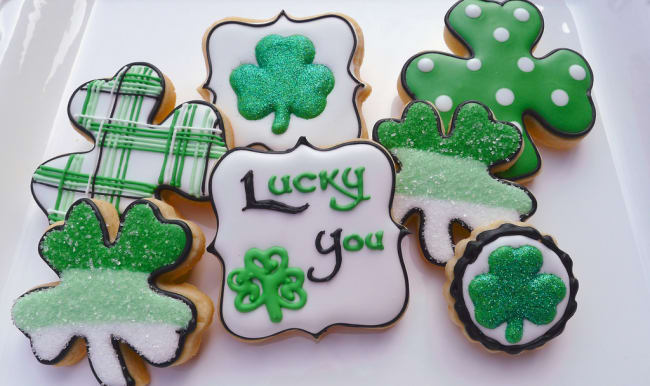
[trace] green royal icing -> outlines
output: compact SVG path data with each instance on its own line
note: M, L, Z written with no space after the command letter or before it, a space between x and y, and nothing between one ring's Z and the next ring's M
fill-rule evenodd
M493 251L488 258L489 272L478 275L471 281L468 287L469 294L475 308L475 319L481 325L490 329L496 328L502 324L507 323L505 335L507 341L514 344L520 341L523 335L524 318L538 325L550 324L556 316L556 307L566 295L566 287L563 281L554 274L538 274L543 264L543 257L540 250L530 245L526 245L518 248L513 248L509 246L502 246Z
M364 239L360 236L357 234L351 234L345 237L344 236L343 245L344 249L348 251L358 251L362 249L364 245Z
M466 0L456 4L449 14L448 26L466 42L474 56L470 59L456 57L440 53L424 53L414 58L404 71L405 87L416 99L423 99L436 103L444 123L450 122L453 112L458 105L469 100L476 100L488 106L498 120L515 122L524 127L522 115L533 112L557 132L574 137L584 135L593 124L594 113L589 94L592 81L592 74L585 60L573 51L561 49L544 58L537 58L531 55L531 50L542 28L542 17L538 10L530 3L519 1L509 1L503 4L478 0ZM524 146L522 154L514 165L500 176L511 179L521 178L535 173L540 167L537 151L527 132L523 129ZM507 30L508 39L500 43L495 37L505 36L500 28ZM480 17L469 17L477 14L475 6L480 10ZM433 67L425 65L433 61Z
M227 283L230 289L237 293L234 302L235 308L241 312L250 312L265 304L270 320L274 323L280 323L283 317L282 308L294 310L301 309L307 301L307 292L302 288L304 281L305 274L300 268L288 266L288 254L285 248L275 246L265 250L254 248L249 249L244 256L244 267L232 270L227 277ZM279 257L279 261L272 257Z
M57 286L28 293L17 300L12 311L16 326L25 332L42 327L80 323L92 323L96 324L117 322L162 323L185 327L192 319L191 309L183 301L152 291L148 281L152 271L175 263L184 250L189 237L179 225L162 223L156 218L149 204L135 204L126 212L122 228L114 244L106 247L100 225L99 214L87 203L83 201L73 206L62 229L54 228L45 234L39 247L42 256L59 274L61 281Z
M436 111L426 102L414 102L409 107L402 122L387 120L378 125L376 134L380 143L399 158L401 167L396 179L396 193L445 200L455 200L475 203L493 207L513 209L522 214L528 213L532 208L533 202L526 192L519 187L502 183L489 174L488 166L508 160L519 151L520 134L517 129L509 125L490 120L487 110L479 104L473 103L464 104L457 113L453 131L446 137L442 135Z
M273 112L275 115L271 131L276 134L283 134L288 129L291 113L303 119L312 119L321 114L326 106L326 98L334 86L334 77L332 71L324 65L314 64L315 50L312 41L303 35L282 36L273 34L265 37L259 41L255 49L255 54L258 66L251 64L243 64L232 71L230 78L230 83L238 98L238 110L243 117L249 120L259 120Z

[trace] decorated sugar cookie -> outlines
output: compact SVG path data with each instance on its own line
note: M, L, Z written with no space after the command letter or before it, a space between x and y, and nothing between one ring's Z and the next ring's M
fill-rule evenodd
M242 339L264 339L289 330L300 330L318 338L332 326L340 325L367 328L388 326L395 322L404 312L408 298L407 276L401 256L400 241L405 232L391 217L390 208L393 197L394 175L393 163L387 153L377 145L368 141L350 142L324 150L314 147L302 138L293 149L283 152L265 152L244 148L233 149L220 159L211 178L211 192L219 226L215 239L209 250L218 255L223 264L224 280L220 315L227 330Z
M400 120L381 120L375 125L373 137L395 156L401 168L397 175L396 192L393 210L395 217L405 223L414 215L419 215L419 240L424 256L433 263L443 265L453 257L452 223L457 222L470 229L500 220L520 221L530 216L536 211L536 200L525 187L495 177L492 173L496 168L503 168L514 162L521 151L522 136L514 125L504 122L495 121L490 112L481 103L469 102L458 106L452 118L449 133L443 135L443 127L437 110L429 102L415 101L407 105Z
M360 28L351 18L338 14L325 14L309 18L294 18L283 12L267 21L228 18L217 22L207 30L203 40L208 76L200 91L206 100L213 102L228 116L236 133L233 137L235 146L262 145L273 150L285 150L291 148L299 138L304 136L315 146L329 146L360 137L366 137L365 125L361 112L361 105L371 90L358 79L363 53L363 40Z
M460 242L457 248L455 258L446 265L447 282L445 288L452 318L462 328L469 339L479 342L489 350L516 354L522 351L537 348L559 335L575 312L577 305L575 298L579 284L572 271L572 261L566 253L559 249L551 237L543 235L531 226L521 223L498 223L473 232L470 238Z
M32 191L38 204L53 222L62 220L70 205L79 197L91 197L108 201L121 211L135 199L160 195L161 190L169 189L195 200L207 200L207 175L218 159L226 150L226 144L223 121L218 111L211 105L202 101L185 102L172 110L175 100L173 85L153 65L145 63L131 63L121 68L113 78L93 80L82 85L73 94L67 107L70 120L76 129L96 145L91 151L58 156L39 166L32 178Z
M541 160L531 135L536 142L551 146L564 148L574 144L589 132L595 122L595 110L591 97L593 77L590 67L583 57L570 49L558 49L543 57L535 57L532 52L543 31L543 19L538 9L528 1L511 0L504 3L480 0L462 0L452 7L445 17L445 39L456 56L441 52L429 51L416 54L407 61L402 70L400 80L401 94L404 99L421 99L433 102L440 112L443 121L447 126L457 106L465 101L476 100L488 106L499 120L512 122L522 130L524 142L522 154L514 165L499 176L513 180L529 180L540 170Z
M30 340L34 354L42 364L71 365L82 359L87 353L93 371L99 383L106 385L144 385L150 381L143 360L160 367L183 363L196 354L204 331L211 322L213 309L211 300L191 284L182 283L182 279L202 257L205 241L202 231L195 224L179 219L172 207L158 200L138 200L129 205L120 219L111 203L81 198L71 206L64 221L53 224L41 238L38 248L40 256L59 275L60 281L35 288L17 299L12 309L12 317L15 324Z

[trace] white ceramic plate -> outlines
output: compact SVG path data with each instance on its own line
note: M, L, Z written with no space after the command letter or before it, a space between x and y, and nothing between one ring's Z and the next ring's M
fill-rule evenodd
M445 275L441 269L426 263L419 255L414 237L410 236L402 244L411 290L410 306L401 321L385 332L348 332L330 334L317 343L301 335L262 345L243 344L226 333L217 316L204 340L199 357L184 365L165 369L150 368L154 385L422 384L636 384L645 383L650 375L648 280L646 276L648 205L642 197L650 190L647 183L638 183L637 174L647 175L647 169L627 166L643 160L650 136L632 114L647 110L648 91L628 94L647 81L649 50L632 50L620 43L620 36L647 33L648 7L645 1L539 1L546 19L545 33L535 53L542 54L560 46L582 51L594 68L598 119L592 133L570 152L559 152L542 148L543 171L529 187L540 205L530 222L558 239L559 245L573 257L575 274L580 281L577 312L562 335L540 350L514 357L489 354L467 340L450 320L442 290ZM369 128L378 119L400 115L395 83L404 61L418 51L428 49L446 50L442 37L444 14L454 0L413 2L383 1L370 4L337 0L325 2L271 1L248 2L85 0L50 2L26 1L0 69L0 114L5 120L2 164L8 169L2 209L7 216L2 223L3 258L0 264L4 284L0 299L0 374L13 374L0 380L0 384L51 385L94 384L87 360L67 369L40 365L31 353L28 341L11 323L9 312L13 300L31 287L57 279L55 275L38 257L36 245L48 222L29 196L29 179L37 164L54 155L91 148L69 125L64 105L73 89L86 80L112 75L122 65L132 61L148 61L159 67L176 85L177 102L199 98L196 89L206 77L200 40L206 27L226 15L268 19L283 8L298 17L334 10L353 16L363 28L366 51L361 76L374 89L363 108ZM221 285L220 265L215 257L207 253L190 279L217 302ZM211 241L215 226L210 213L192 213ZM637 56L636 65L625 60ZM612 28L622 22L621 32ZM585 44L581 49L578 33Z

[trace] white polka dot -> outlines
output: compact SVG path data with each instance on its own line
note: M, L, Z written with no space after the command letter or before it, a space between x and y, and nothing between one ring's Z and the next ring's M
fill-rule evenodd
M571 65L569 68L569 72L572 78L576 80L581 80L585 79L586 75L586 71L585 70L582 66L578 65Z
M504 42L508 40L509 38L509 32L506 28L500 27L499 27L494 30L493 35L494 39L495 39L500 42Z
M442 112L446 112L452 109L452 100L449 96L445 95L441 95L436 98L434 103L437 109Z
M465 13L467 17L472 18L478 18L481 14L482 13L481 9L478 5L473 4L469 5L465 8Z
M530 16L529 12L526 10L522 8L518 8L514 10L514 17L521 22L525 22L529 20Z
M551 97L553 103L558 106L563 106L567 105L569 101L569 97L567 93L563 90L559 89L557 89L552 92Z
M524 72L532 72L535 66L533 61L529 58L525 57L521 57L517 62L517 65L520 70Z
M498 90L497 91L495 95L496 99L496 100L499 104L503 106L507 106L511 105L514 101L515 96L514 95L514 94L510 89L506 88L502 88Z
M480 69L482 65L482 64L480 60L476 58L471 58L473 59L468 60L466 64L468 69L471 71L476 71Z
M417 65L418 69L422 72L428 72L432 71L434 67L434 63L432 59L428 58L422 58L418 61Z

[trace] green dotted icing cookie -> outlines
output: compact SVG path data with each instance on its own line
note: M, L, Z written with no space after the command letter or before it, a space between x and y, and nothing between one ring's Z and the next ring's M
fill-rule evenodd
M522 138L517 128L509 123L495 121L486 107L478 103L466 103L458 106L452 118L452 125L448 134L443 134L443 128L438 112L429 102L415 100L406 107L401 120L382 120L375 125L374 138L390 151L398 160L401 167L397 175L393 205L393 215L404 223L415 213L420 213L420 244L426 258L434 263L444 265L454 254L451 232L451 222L458 222L470 228L486 225L499 220L507 219L515 221L529 217L536 209L536 200L524 187L495 178L490 171L492 167L513 162L520 153Z
M552 238L525 224L502 223L473 235L465 242L459 244L456 256L447 266L446 273L448 277L449 299L451 308L470 339L479 342L492 351L502 351L513 354L539 347L560 334L577 309L575 298L579 284L572 272L572 261L566 253L559 249Z
M101 384L124 385L136 383L125 366L118 340L127 343L141 356L154 365L165 366L174 362L182 350L184 337L196 328L196 308L190 300L175 293L162 291L154 283L155 277L178 266L188 255L192 242L192 233L184 221L164 220L155 203L148 201L135 201L124 213L115 242L110 242L109 229L115 230L117 223L107 224L93 200L82 199L72 205L62 225L57 225L46 232L40 241L38 249L43 259L60 276L60 283L54 286L42 287L24 294L13 304L12 315L14 323L31 341L34 354L41 363L55 364L62 360L78 337L85 338L92 369Z
M538 152L530 137L531 120L524 120L524 116L535 118L543 127L543 132L534 134L544 138L546 143L578 139L587 134L595 122L595 110L590 95L593 79L590 67L582 56L570 49L559 49L544 57L536 57L531 53L543 30L543 19L538 9L528 1L508 1L503 4L490 1L474 0L464 0L457 3L446 15L446 25L451 34L469 50L469 57L459 57L440 52L422 52L410 58L403 68L401 75L401 86L411 98L432 101L440 112L443 122L448 124L457 106L465 101L476 100L488 106L499 120L512 122L521 129L524 141L523 152L515 164L499 176L515 180L532 177L541 167L541 160Z

